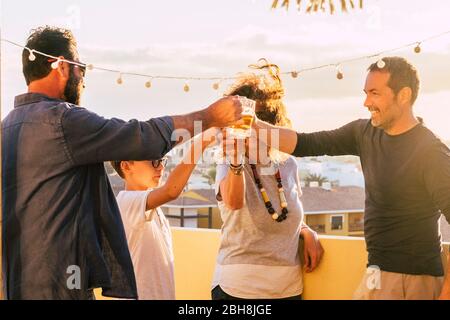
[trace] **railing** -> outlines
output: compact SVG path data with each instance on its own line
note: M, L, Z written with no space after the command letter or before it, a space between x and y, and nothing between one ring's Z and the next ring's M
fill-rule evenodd
M364 229L364 222L355 222L353 223L349 223L349 232L356 232L363 231Z
M315 225L310 225L310 228L317 232L318 233L325 233L325 224L317 224Z
M304 287L303 298L307 300L326 299L351 299L354 292L361 280L366 268L367 256L364 239L359 237L319 236L325 252L321 264L313 273L304 274ZM210 298L211 283L220 242L220 230L177 228L172 228L175 262L176 299L206 300ZM447 242L443 254L443 261L445 262L449 244Z

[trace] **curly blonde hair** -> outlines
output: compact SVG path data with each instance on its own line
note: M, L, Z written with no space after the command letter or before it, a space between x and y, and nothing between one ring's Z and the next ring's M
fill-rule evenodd
M258 64L248 66L264 72L262 74L250 73L242 73L233 85L226 91L225 96L232 96L234 95L243 96L256 101L256 116L261 120L276 126L292 128L292 123L288 116L283 100L285 94L283 85L279 76L280 70L278 66L268 62L265 58L258 60ZM275 161L283 161L287 159L286 155L271 148L269 152L271 158Z
M291 120L288 118L286 108L283 101L284 93L284 88L281 80L279 76L279 68L276 64L271 64L265 59L260 59L258 65L250 65L250 67L258 70L267 71L267 74L245 73L241 74L237 80L226 92L225 96L237 95L246 97L257 102L257 107L256 114L260 120L264 121L277 126L292 127Z

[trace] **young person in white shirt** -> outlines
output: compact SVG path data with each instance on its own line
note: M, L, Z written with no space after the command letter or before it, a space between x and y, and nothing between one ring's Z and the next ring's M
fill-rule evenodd
M170 227L167 219L159 207L164 204L177 198L182 192L202 153L214 139L214 129L210 129L204 133L195 137L186 155L180 164L175 167L164 184L160 185L161 180L167 159L143 161L112 161L111 164L119 175L125 180L125 190L120 192L117 197L117 202L119 206L124 226L135 273L139 300L175 300L174 269L174 260Z

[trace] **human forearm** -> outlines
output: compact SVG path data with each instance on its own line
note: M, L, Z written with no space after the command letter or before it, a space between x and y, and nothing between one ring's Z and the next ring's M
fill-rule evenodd
M194 134L196 122L201 123L202 131L204 131L212 127L226 127L241 119L242 107L238 97L226 97L215 102L208 107L199 111L184 115L172 116L175 131L176 129L184 129L188 131L192 137Z
M245 189L245 176L242 174L238 175L229 170L227 175L221 183L220 187L222 198L226 206L233 210L241 209L244 205Z
M166 191L170 198L175 199L180 195L189 179L204 151L208 146L210 144L203 140L203 134L195 138L193 144L189 148L185 156L180 164L176 166L169 176L164 186Z
M255 118L254 126L253 127L255 130L259 139L264 143L269 146L278 150L285 153L292 154L294 151L297 144L297 134L294 130L287 128L281 127L277 127L265 122Z
M195 126L196 123L201 124L203 131L211 127L212 120L210 115L206 109L202 110L183 115L172 116L174 126L174 130L178 130L183 129L188 131L191 137L194 136Z
M163 186L152 191L147 198L147 210L152 209L177 198L181 194L204 150L208 147L209 143L203 139L203 134L193 139L194 141L188 150L185 156L179 165L176 166L170 174L167 180Z
M333 130L310 133L298 133L291 129L276 127L256 119L254 127L258 134L259 139L264 142L267 140L266 144L281 151L298 157L330 155L330 156L345 155L359 155L359 135L365 124L364 120L357 120L349 123L337 129Z

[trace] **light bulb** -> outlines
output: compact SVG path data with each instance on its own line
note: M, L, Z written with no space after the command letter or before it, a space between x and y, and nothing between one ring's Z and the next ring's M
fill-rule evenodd
M29 50L29 61L35 61L36 57L34 54L34 50Z
M420 43L417 43L416 47L414 49L415 54L416 53L420 53L421 51Z
M152 84L150 80L149 80L145 83L145 87L147 88L151 88Z
M383 69L386 65L386 64L383 59L381 59L377 61L377 66L378 68Z
M292 71L291 74L292 78L297 78L298 76L298 72L296 71Z
M212 87L213 87L214 90L218 90L219 88L219 83L214 83Z
M341 67L342 66L338 65L336 67L337 74L336 75L337 79L342 80L344 77L342 70L341 71Z
M57 69L59 65L59 64L61 61L62 60L58 59L56 61L51 64L52 69Z
M123 84L122 74L119 74L119 76L116 81L118 85L119 83L119 85Z
M190 91L190 88L188 84L187 83L185 84L183 89L186 93Z

